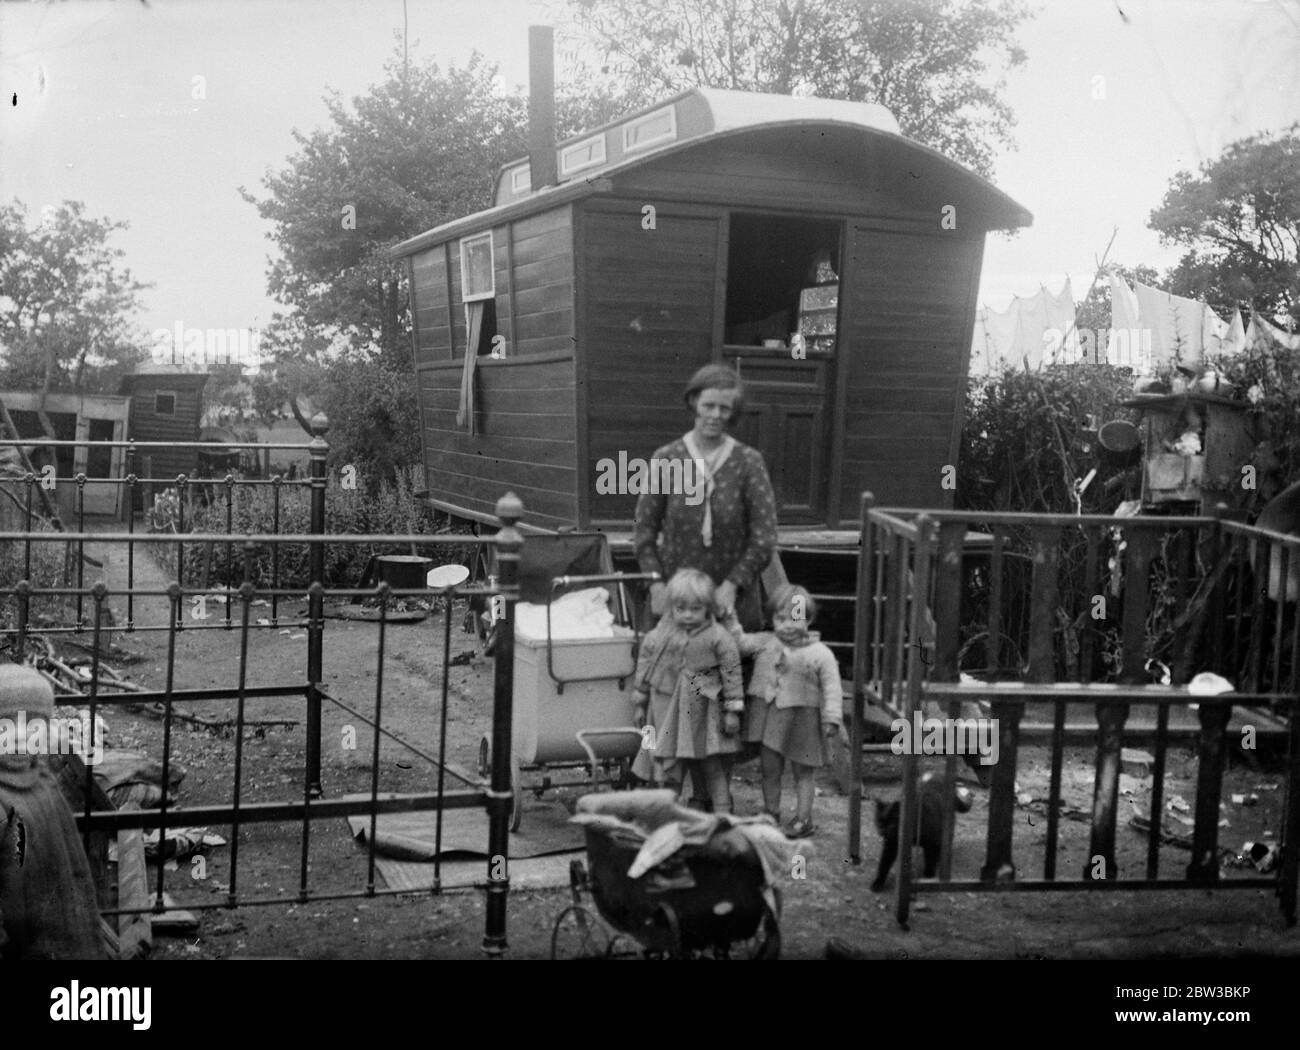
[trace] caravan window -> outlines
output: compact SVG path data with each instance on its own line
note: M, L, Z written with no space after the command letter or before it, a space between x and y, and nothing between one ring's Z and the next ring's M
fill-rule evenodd
M790 216L733 213L730 218L725 327L725 343L734 346L761 346L788 349L793 334L803 335L808 352L832 352L835 345L839 299L840 247L840 223Z
M462 300L466 303L493 298L495 294L492 235L491 231L462 239L460 243L460 254L462 278Z
M493 348L493 340L497 334L493 237L491 230L462 239L459 244L461 305L464 315L464 333L470 355L475 357L489 355ZM453 349L453 358L463 357L466 347L458 344Z

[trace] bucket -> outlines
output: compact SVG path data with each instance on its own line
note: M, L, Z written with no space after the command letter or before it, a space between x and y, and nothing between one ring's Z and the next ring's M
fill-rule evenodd
M1102 425L1098 432L1098 440L1102 447L1109 452L1119 454L1126 454L1131 452L1140 445L1140 432L1134 424L1125 420L1112 420Z
M409 555L385 555L376 558L376 572L378 581L387 583L394 590L416 590L425 588L427 574L432 565L432 558Z

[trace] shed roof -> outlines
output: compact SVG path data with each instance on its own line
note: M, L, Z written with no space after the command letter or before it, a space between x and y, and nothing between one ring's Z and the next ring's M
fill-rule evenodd
M152 361L145 361L137 364L133 371L121 377L119 384L119 393L131 394L135 388L161 384L170 387L202 387L207 381L210 375L205 371L200 371L189 365Z
M906 138L889 109L877 104L818 98L694 87L670 99L557 143L558 185L532 189L526 157L504 164L497 177L493 207L439 226L397 244L389 252L390 258L402 258L435 244L608 189L610 177L673 153L725 138L790 128L834 127L860 137L865 147L888 145L910 157L924 160L960 185L967 194L980 200L991 220L991 228L1012 228L1032 223L1031 213L983 178L930 147Z

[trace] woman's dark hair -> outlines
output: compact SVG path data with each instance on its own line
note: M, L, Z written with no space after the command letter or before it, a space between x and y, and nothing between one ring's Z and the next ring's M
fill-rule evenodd
M691 378L685 391L684 400L687 406L694 410L696 400L703 391L709 389L736 390L737 398L732 413L733 420L740 409L743 402L744 390L742 382L738 374L728 366L720 364L709 364L697 370Z

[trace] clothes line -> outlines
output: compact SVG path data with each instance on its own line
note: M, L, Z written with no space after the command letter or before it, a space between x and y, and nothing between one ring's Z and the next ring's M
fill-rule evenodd
M1007 363L1035 370L1046 364L1079 360L1078 338L1074 335L1075 310L1071 284L1068 276L1060 292L1052 295L1044 286L1032 297L1015 297L1005 311L993 311L985 307L977 311L971 354L971 373L986 374L997 370Z
M1222 319L1207 303L1173 294L1111 273L1109 277L1112 311L1110 328L1101 332L1075 331L1075 308L1068 276L1060 292L1054 295L1044 287L1031 297L1016 296L1003 312L982 307L977 311L970 357L970 374L990 374L1007 365L1035 370L1049 364L1098 360L1148 373L1173 365L1195 373L1213 358L1273 344L1300 350L1300 333L1291 333L1253 311L1246 326L1238 309L1229 320Z

